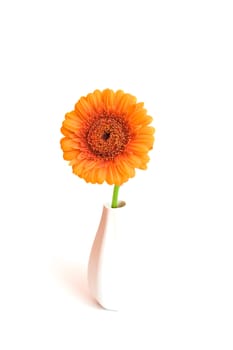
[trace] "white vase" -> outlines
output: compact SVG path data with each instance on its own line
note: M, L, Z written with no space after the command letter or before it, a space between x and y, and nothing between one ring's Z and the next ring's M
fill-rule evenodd
M112 208L107 204L104 205L100 222L90 254L88 268L88 281L90 291L95 300L105 309L118 311L120 305L121 273L121 253L119 249L122 236L124 235L124 228L126 203L119 200L117 208Z

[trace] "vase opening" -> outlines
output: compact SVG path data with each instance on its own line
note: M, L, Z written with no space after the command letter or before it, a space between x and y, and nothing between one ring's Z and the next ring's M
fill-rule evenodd
M112 208L110 203L106 203L105 206L105 207L109 209L114 209L112 210L116 209L121 208L125 206L126 206L126 202L124 201L120 201L122 200L118 201L118 204L116 208Z

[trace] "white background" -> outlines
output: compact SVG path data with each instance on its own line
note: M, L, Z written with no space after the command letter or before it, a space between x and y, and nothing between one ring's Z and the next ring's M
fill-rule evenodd
M0 170L0 349L66 350L81 349L156 349L161 350L186 349L233 349L233 108L233 19L232 1L184 1L101 1L4 1L0 2ZM60 128L65 113L71 110L78 99L97 88L102 89L106 87L123 90L137 96L139 102L144 101L149 114L153 116L156 129L156 141L147 172L138 171L136 177L121 187L120 198L127 202L129 231L123 247L128 251L127 277L122 310L118 313L105 311L96 307L89 296L86 281L86 265L104 202L110 200L113 187L88 184L72 174L71 168L63 161L59 143L61 137Z

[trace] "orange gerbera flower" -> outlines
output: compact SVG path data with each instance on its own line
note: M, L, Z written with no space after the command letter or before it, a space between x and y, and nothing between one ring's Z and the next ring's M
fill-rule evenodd
M64 153L64 159L69 161L74 173L88 182L101 184L105 181L109 184L113 184L119 186L135 175L135 168L146 169L149 158L148 153L153 147L155 129L148 125L152 122L152 118L148 116L143 103L137 103L135 97L120 90L115 92L109 89L106 89L102 91L96 90L85 97L81 97L79 101L75 104L75 109L65 115L61 131L64 136L61 140L61 146Z

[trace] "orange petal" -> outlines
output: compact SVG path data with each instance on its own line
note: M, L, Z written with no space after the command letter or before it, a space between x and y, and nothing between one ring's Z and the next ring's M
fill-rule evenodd
M105 111L111 113L114 109L114 94L112 90L108 89L107 89L103 91L102 95L102 99Z
M63 158L66 160L70 161L74 159L75 157L76 159L77 153L78 155L77 151L65 151L63 155Z
M64 136L69 137L71 137L71 139L74 135L74 133L66 128L64 125L65 122L63 122L63 126L61 128L61 132Z
M103 110L102 95L100 91L99 90L95 90L94 93L89 94L87 95L87 99L90 104L93 108L93 110L97 113L101 112Z

